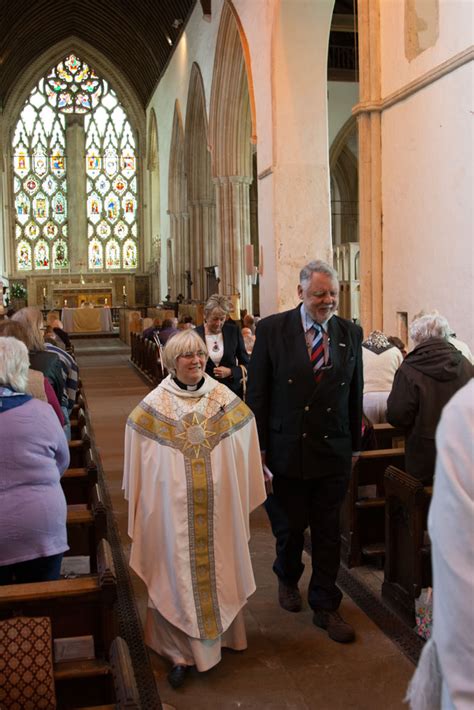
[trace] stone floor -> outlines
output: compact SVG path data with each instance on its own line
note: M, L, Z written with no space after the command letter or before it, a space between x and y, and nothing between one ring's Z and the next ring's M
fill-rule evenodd
M182 688L174 691L165 680L170 665L151 651L155 675L162 702L179 710L228 710L232 709L293 710L392 710L404 708L403 697L414 667L398 649L348 597L343 598L342 613L357 629L357 642L346 646L331 642L325 633L311 624L311 611L306 607L301 614L291 614L282 610L277 603L275 578L271 570L274 543L265 513L260 508L252 514L251 552L258 589L246 606L248 649L244 652L224 651L221 663L206 673L192 672ZM90 415L95 442L101 458L114 508L114 514L126 554L130 548L126 533L127 509L121 491L124 425L129 413L150 389L128 363L129 350L121 341L109 339L74 341ZM143 584L134 576L133 580L137 603L142 619L145 610L146 596ZM309 574L308 564L301 585L303 590Z

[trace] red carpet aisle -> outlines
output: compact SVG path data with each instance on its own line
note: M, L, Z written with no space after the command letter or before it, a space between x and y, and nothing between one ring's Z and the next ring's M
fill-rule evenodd
M342 612L357 630L357 643L344 646L330 641L324 632L311 624L311 611L306 607L301 614L290 614L280 609L276 597L276 582L271 569L273 557L273 541L264 510L259 510L253 515L251 549L258 589L245 609L249 649L241 653L224 651L221 664L205 674L191 673L185 685L175 692L165 682L169 665L153 654L153 664L162 701L180 710L229 710L234 707L243 710L317 710L401 710L406 707L402 701L414 667L393 644L347 596L343 599ZM121 494L123 431L128 414L149 390L128 363L128 349L116 339L74 341L89 408L96 445L100 455L125 553L130 548L126 535L126 507ZM142 583L134 577L133 584L142 619L146 601ZM301 586L303 590L308 577L308 565Z

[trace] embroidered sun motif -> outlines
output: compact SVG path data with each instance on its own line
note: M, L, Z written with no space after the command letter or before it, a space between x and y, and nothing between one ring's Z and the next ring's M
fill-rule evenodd
M176 434L176 438L180 443L179 448L185 453L190 453L196 458L202 456L201 451L201 447L210 450L213 448L212 439L218 433L212 429L208 428L208 420L195 411L192 415L187 415L180 421L184 429L181 433Z

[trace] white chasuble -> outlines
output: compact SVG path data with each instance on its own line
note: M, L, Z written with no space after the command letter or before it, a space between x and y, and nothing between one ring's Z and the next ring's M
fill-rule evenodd
M216 639L226 631L255 589L255 584L248 546L249 534L249 513L265 500L265 493L255 418L248 407L226 387L206 375L203 386L195 392L182 390L168 377L137 406L128 419L125 436L124 491L129 504L128 533L132 540L130 566L146 583L150 600L163 618L192 638L204 640Z

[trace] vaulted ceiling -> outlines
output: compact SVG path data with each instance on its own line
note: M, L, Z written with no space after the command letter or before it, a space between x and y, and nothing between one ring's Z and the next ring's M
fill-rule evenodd
M34 60L57 43L70 36L76 36L104 54L128 78L144 107L149 100L159 78L166 66L178 38L197 0L75 0L69 3L62 0L0 0L0 105L4 105L15 82Z

